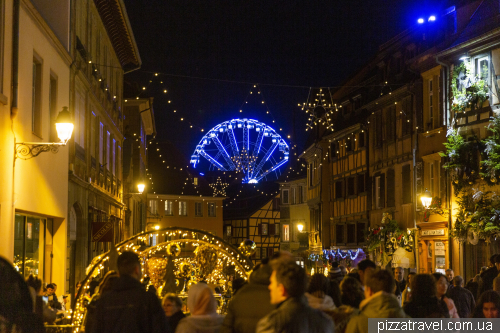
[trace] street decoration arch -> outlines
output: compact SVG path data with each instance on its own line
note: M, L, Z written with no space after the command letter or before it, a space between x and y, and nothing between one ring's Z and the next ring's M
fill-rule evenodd
M106 270L116 269L116 260L119 254L125 251L133 251L139 255L144 277L150 277L150 283L161 293L163 287L166 283L168 265L170 265L170 275L176 279L176 283L183 283L184 287L183 293L192 284L203 279L209 283L221 284L229 274L247 279L253 267L252 261L248 258L255 246L251 247L241 245L238 249L221 238L202 230L178 227L169 227L140 233L119 243L109 251L94 258L86 271L87 275L78 291L72 308L71 321L76 333L83 324L86 310L85 302L89 300L84 296L90 287L90 282ZM164 240L155 246L147 247L143 244L149 243L154 237Z
M278 176L278 169L288 161L289 157L289 146L281 136L272 128L266 124L253 119L245 119L234 119L220 123L207 132L202 138L196 147L190 161L194 168L200 161L200 156L204 157L210 164L212 169L223 171L234 171L243 173L243 183L257 183L274 171Z

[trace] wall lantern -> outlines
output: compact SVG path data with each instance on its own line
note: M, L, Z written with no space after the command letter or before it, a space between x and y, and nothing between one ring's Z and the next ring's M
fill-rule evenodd
M425 209L428 209L430 206L432 201L432 197L430 192L426 189L424 193L424 194L421 195L421 198L422 204Z
M302 232L304 227L303 224L298 224L297 227L299 232Z
M15 158L19 158L25 160L32 158L37 156L43 152L51 151L53 153L57 153L60 146L65 146L71 137L74 127L68 107L63 107L63 111L60 111L56 119L56 129L58 137L61 141L57 143L25 142L15 143Z
M138 190L139 194L142 194L144 192L145 186L143 183L141 183L137 185Z

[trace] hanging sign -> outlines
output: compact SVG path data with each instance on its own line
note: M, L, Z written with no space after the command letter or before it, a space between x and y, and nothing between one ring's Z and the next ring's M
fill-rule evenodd
M93 222L92 225L92 241L95 242L112 242L114 233L113 232L113 223L111 222Z
M445 244L442 242L435 242L435 255L438 256L445 256Z
M421 232L421 236L444 236L445 234L445 230L443 229L439 229L435 230L422 230Z

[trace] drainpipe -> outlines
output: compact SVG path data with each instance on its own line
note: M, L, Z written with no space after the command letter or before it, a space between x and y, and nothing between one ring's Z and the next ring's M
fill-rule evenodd
M443 83L444 105L444 111L446 115L445 119L447 129L450 124L449 122L449 98L450 70L450 66L447 64L439 60L438 56L435 56L436 63L444 67ZM452 228L451 226L452 222L452 213L451 198L450 177L449 170L446 170L446 191L448 207L449 211L448 218L448 231L450 232ZM453 267L452 262L453 257L452 254L452 243L451 238L448 242L448 255L450 264L450 268ZM462 275L466 272L463 272L463 262L460 262L459 265L460 270L460 274ZM460 242L459 244L459 250L460 248ZM456 124L453 125L456 126Z

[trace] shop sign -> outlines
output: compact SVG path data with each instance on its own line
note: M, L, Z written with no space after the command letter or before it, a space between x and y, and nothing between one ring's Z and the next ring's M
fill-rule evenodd
M113 223L111 222L93 222L92 225L92 241L95 242L112 242L113 240Z
M421 236L444 236L445 234L445 230L443 229L439 229L435 230L422 230L421 232Z
M438 256L445 256L445 244L442 242L435 242L435 255Z

